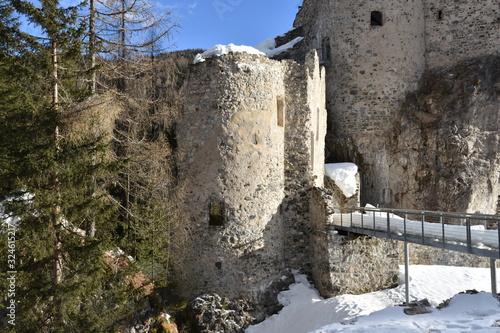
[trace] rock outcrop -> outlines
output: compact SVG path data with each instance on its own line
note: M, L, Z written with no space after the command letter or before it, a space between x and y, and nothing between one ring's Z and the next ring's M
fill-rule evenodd
M407 97L393 124L393 131L389 132L387 146L392 201L394 206L439 210L493 214L497 213L500 190L500 57L490 56L461 63L453 67L434 70L426 72L417 91Z

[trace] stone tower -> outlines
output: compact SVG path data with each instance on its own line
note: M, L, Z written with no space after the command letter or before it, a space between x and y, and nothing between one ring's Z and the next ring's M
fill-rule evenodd
M396 109L402 101L407 92L414 90L425 67L424 18L424 8L422 0L382 1L305 1L295 21L295 27L303 27L306 41L305 49L318 49L322 62L327 68L326 83L329 132L327 142L328 158L333 161L353 161L362 165L362 192L365 196L364 201L379 203L386 203L389 199L388 170L385 152L383 134L387 128Z
M306 65L302 66L290 60L281 62L269 59L265 56L242 53L233 53L208 59L191 67L185 88L186 92L185 107L178 120L179 172L186 194L184 209L189 217L188 226L190 236L180 270L184 273L182 290L188 299L205 293L214 293L234 299L248 298L256 302L271 281L280 279L284 268L301 268L304 258L309 257L307 234L301 233L309 218L310 188L323 185L324 139L326 132L326 118L324 86L324 72L320 71L318 58L315 52L307 57Z

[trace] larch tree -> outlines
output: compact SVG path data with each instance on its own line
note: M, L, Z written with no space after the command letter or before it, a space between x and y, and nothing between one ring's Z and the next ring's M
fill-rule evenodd
M88 46L90 62L90 67L94 68L98 65L97 59L106 60L100 63L108 66L108 74L115 87L121 92L125 92L128 80L136 79L143 71L144 62L140 61L148 54L152 48L160 49L163 42L171 37L172 33L178 26L171 12L161 12L148 0L89 0L89 29ZM91 81L91 90L96 91L97 78L94 74Z

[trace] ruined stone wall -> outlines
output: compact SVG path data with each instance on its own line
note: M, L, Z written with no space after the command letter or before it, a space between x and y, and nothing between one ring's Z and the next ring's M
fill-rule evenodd
M426 54L426 64L429 69L437 67L449 66L461 61L471 58L500 53L500 3L496 0L462 0L458 1L452 0L432 0L425 2Z
M284 252L285 233L281 211L281 205L284 198L284 128L279 122L279 106L277 101L284 98L285 91L282 64L262 56L243 54L232 54L217 57L191 67L185 90L185 107L178 120L177 131L179 150L179 173L186 192L184 207L189 217L189 228L190 236L183 264L179 269L184 271L183 288L186 297L193 297L208 292L231 298L257 297L252 293L280 276L281 270L285 267Z
M293 61L274 61L262 56L234 53L211 59L192 67L185 88L186 96L185 107L178 122L179 161L180 179L184 182L186 192L185 209L190 218L190 236L183 267L185 275L183 288L187 298L208 292L231 298L249 297L258 302L266 284L281 277L283 268L301 269L310 273L309 241L311 226L309 210L313 186L323 186L324 140L326 132L326 121L324 71L320 70L318 56L312 51L303 67ZM215 211L224 217L213 225L211 217Z
M315 52L308 54L305 66L301 66L291 61L287 62L286 83L285 164L285 199L284 212L287 234L286 254L289 267L297 269L302 268L305 272L310 272L309 238L311 226L309 210L313 186L323 186L324 162L324 140L326 133L326 119L324 77L324 69L320 69L317 55Z
M391 287L397 283L399 268L398 263L400 250L397 246L399 242L369 237L351 237L345 234L340 234L330 225L324 224L335 211L342 194L330 189L315 188L313 192L313 198L311 206L312 231L310 244L312 263L312 278L315 287L324 298L347 293L358 294Z
M391 145L389 151L392 195L392 199L397 206L422 209L487 214L496 214L500 189L500 97L500 56L491 56L460 63L456 66L441 68L426 72L419 90L409 96L398 113L389 138Z

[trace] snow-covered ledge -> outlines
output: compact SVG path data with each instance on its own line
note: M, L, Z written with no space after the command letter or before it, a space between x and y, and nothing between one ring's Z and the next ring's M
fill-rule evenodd
M345 163L341 163L325 164L325 187L331 189L334 195L333 202L333 206L337 208L344 207L356 207L360 205L359 180L358 168L356 164L347 162Z
M283 45L276 47L276 42L274 38L268 39L260 43L254 47L242 45L238 45L232 44L224 45L218 44L200 54L197 54L195 58L194 63L195 64L202 62L209 58L216 57L230 53L243 53L260 55L264 55L271 58L294 47L295 45L303 39L303 37L298 37Z
M341 189L346 198L350 198L355 195L358 189L358 185L357 181L356 176L358 169L357 165L353 163L335 163L331 164L325 164L325 175L334 181L337 186Z

